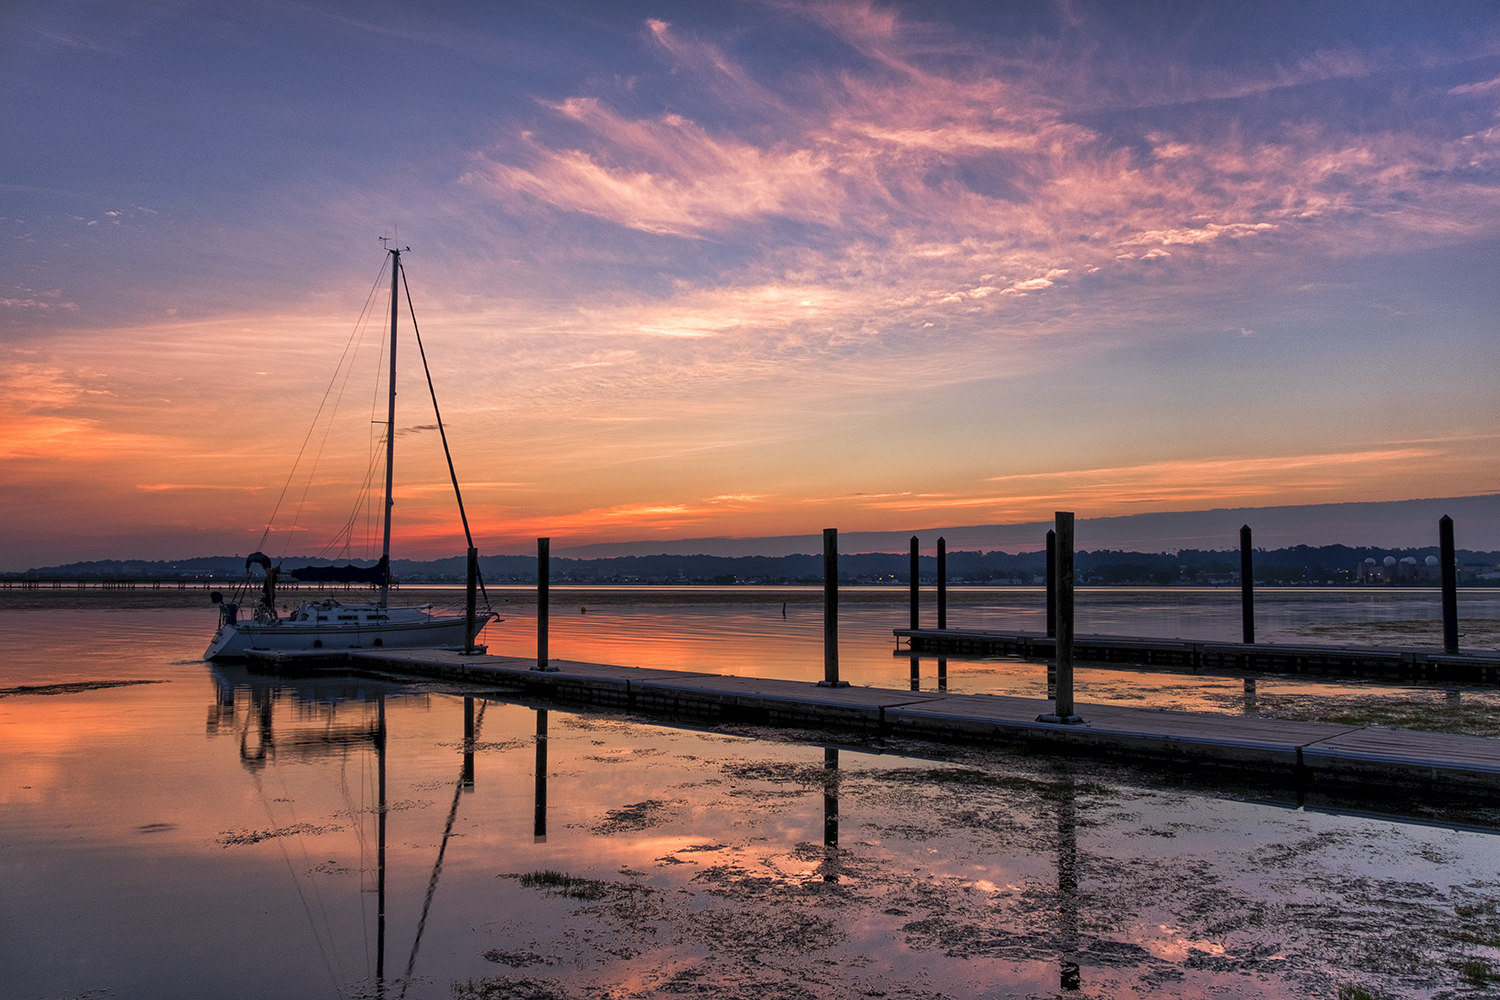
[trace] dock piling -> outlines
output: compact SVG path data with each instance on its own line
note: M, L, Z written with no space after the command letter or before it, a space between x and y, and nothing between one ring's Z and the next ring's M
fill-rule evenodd
M467 566L465 655L473 655L475 649L477 608L476 589L478 573L478 551L476 547L470 546L468 550Z
M947 602L946 555L945 538L940 536L937 542L936 559L937 581L937 607L938 629L947 629Z
M825 678L817 684L821 687L848 687L848 682L839 680L838 633L838 545L836 528L826 528L823 533L824 543L824 603L825 615L824 642Z
M1254 616L1254 591L1253 568L1252 530L1247 524L1240 528L1241 589L1242 593L1242 634L1245 645L1255 643Z
M1074 513L1059 511L1055 513L1055 534L1048 540L1055 543L1055 587L1048 590L1056 595L1056 637L1055 646L1056 666L1055 705L1053 714L1040 716L1038 721L1068 724L1077 724L1084 721L1074 713L1073 686L1074 618Z
M1456 597L1456 557L1454 537L1454 522L1450 516L1445 515L1439 520L1444 653L1457 654L1459 650L1457 604Z
M540 671L551 671L556 669L549 666L548 634L549 624L549 601L550 538L538 538L537 601L537 663L534 669Z
M1046 535L1046 567L1045 571L1046 599L1046 634L1048 638L1055 638L1057 634L1056 628L1057 616L1056 581L1056 530L1049 530Z
M916 629L920 627L919 620L919 543L918 536L913 535L910 540L909 585L910 595L910 614L911 628Z

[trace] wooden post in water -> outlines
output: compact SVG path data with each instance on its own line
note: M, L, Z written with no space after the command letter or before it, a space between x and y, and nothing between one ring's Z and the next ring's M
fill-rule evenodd
M919 629L919 543L918 536L913 535L910 540L909 585L910 593L910 628L914 630Z
M1084 721L1074 713L1073 690L1074 590L1074 513L1060 511L1055 513L1055 526L1056 656L1055 710L1053 714L1039 717L1039 721L1069 724L1076 724Z
M848 682L839 680L838 633L838 548L836 528L826 528L823 533L824 543L824 575L825 579L824 594L825 616L824 641L825 651L825 678L817 684L824 687L848 687Z
M937 576L937 607L938 629L947 629L947 621L946 552L945 543L945 538L940 536L937 542L936 560Z
M548 636L548 617L550 554L550 538L538 538L537 599L537 663L535 669L539 671L547 671L552 670L549 663Z
M1046 597L1046 635L1050 638L1056 637L1057 607L1056 582L1056 530L1049 530L1046 535L1046 564L1045 575Z
M1456 593L1456 556L1453 519L1446 514L1439 520L1440 540L1440 556L1444 653L1455 654L1459 652L1458 624Z
M1255 640L1254 619L1254 591L1253 568L1252 531L1247 524L1240 529L1240 558L1242 586L1242 641L1246 644L1253 644Z
M469 546L468 551L467 572L466 613L466 631L465 654L472 655L475 650L477 608L476 591L478 572L478 551L476 547Z

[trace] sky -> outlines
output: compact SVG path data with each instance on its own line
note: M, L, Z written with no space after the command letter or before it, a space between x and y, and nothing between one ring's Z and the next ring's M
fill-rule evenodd
M379 377L389 274L382 236L396 239L477 544L486 554L653 539L798 535L1048 520L1060 508L1090 519L1148 512L1465 496L1499 491L1500 11L1493 3L644 3L10 2L0 8L0 408L0 570L95 558L174 558L214 554L378 555L379 531L363 493L384 429ZM462 553L462 533L403 303L393 551L409 559Z

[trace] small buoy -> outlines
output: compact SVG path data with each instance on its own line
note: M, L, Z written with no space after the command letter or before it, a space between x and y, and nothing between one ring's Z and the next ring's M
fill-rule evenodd
M585 614L588 612L587 611L586 607L584 607L580 606L580 614Z

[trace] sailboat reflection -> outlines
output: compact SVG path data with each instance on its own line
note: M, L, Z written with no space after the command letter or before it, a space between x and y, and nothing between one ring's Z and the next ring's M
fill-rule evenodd
M299 679L294 685L279 678L253 674L238 665L215 665L212 670L216 701L209 709L207 735L212 738L225 730L237 731L241 762L260 784L259 773L270 763L283 757L301 761L322 756L342 756L365 746L374 751L376 763L376 930L374 974L376 996L386 995L387 866L387 832L389 812L387 793L387 700L425 701L427 696L407 694L401 687L352 678ZM404 981L410 983L462 794L475 788L474 746L483 721L484 703L476 716L473 697L464 698L463 760L404 974ZM366 720L351 724L335 723L339 708L349 702L360 705ZM276 726L274 708L278 704L294 713L293 725ZM239 692L249 695L243 723L237 724ZM362 708L373 702L376 713L372 723ZM314 725L297 725L310 719Z

